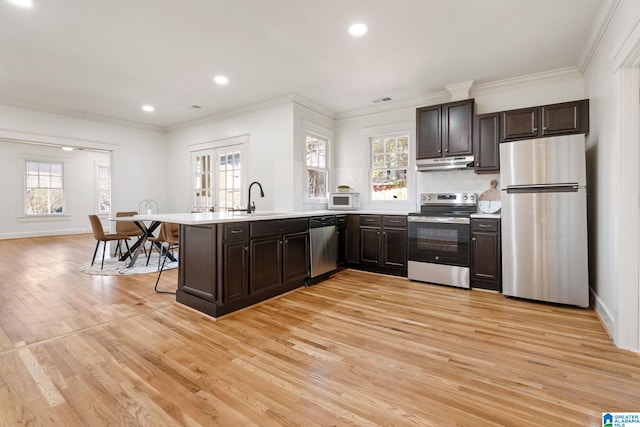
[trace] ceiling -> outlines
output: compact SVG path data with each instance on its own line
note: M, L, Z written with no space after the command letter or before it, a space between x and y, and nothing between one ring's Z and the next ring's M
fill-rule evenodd
M0 0L0 103L99 119L115 120L164 128L294 94L308 99L336 113L371 107L374 98L410 99L444 90L445 85L472 80L481 83L578 65L602 0L177 0L33 0L33 7L25 10L5 0ZM364 22L370 31L357 39L346 31L353 22ZM224 87L212 82L215 74L225 74L231 82ZM142 104L153 104L155 111L148 114L141 110Z

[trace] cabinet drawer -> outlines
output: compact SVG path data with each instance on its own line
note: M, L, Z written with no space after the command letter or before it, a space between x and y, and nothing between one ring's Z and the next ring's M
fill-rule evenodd
M382 219L384 227L407 227L407 217L405 216L383 216L383 219Z
M360 225L365 226L380 226L381 224L381 216L377 215L360 215Z
M347 216L345 215L337 215L336 218L337 226L346 226L347 224Z
M251 222L251 237L267 236L271 235L286 234L304 232L308 230L308 218L300 218L302 219L286 220L263 220Z
M485 231L498 232L500 227L499 226L499 219L471 219L471 231Z
M223 224L223 238L225 241L236 240L244 240L248 239L249 235L249 223L233 223L231 224Z

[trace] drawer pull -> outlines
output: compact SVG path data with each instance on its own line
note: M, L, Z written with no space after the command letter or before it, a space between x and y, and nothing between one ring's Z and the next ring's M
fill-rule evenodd
M477 224L479 226L477 227L489 228L493 225L489 224L486 224L481 223Z
M244 230L240 230L234 229L235 230L231 230L231 234L236 234L244 232L242 231Z

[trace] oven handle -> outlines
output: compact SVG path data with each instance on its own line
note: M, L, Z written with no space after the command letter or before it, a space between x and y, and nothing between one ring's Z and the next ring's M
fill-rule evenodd
M470 218L460 217L441 217L419 216L408 216L408 221L411 222L437 223L446 224L450 223L453 224L470 224Z

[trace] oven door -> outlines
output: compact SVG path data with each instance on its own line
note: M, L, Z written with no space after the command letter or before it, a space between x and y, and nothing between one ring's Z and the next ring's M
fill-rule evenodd
M468 267L470 266L470 218L448 217L408 216L408 260L412 261Z

